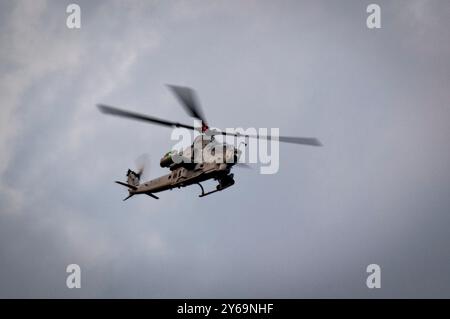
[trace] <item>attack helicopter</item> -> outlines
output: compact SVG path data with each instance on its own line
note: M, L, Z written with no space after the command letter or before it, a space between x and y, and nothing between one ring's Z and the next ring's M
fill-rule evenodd
M218 135L260 139L269 139L274 138L281 142L295 144L315 146L322 146L318 138L304 137L278 136L241 134L237 132L231 132L210 128L206 120L195 91L188 87L173 85L167 85L184 108L188 115L202 123L197 127L151 116L130 111L103 104L96 104L102 113L172 128L184 128L200 132L189 147L179 152L171 151L165 154L160 161L160 166L169 169L170 173L148 181L140 182L144 168L143 164L136 172L130 169L126 172L127 182L114 181L118 184L128 188L128 195L124 201L136 195L144 194L156 199L160 198L154 194L168 190L185 187L196 184L200 186L201 190L200 198L223 190L235 184L234 175L230 170L237 165L246 165L239 163L239 158L242 152L237 146L220 143L213 137ZM214 180L218 182L216 189L206 192L201 183L208 180Z

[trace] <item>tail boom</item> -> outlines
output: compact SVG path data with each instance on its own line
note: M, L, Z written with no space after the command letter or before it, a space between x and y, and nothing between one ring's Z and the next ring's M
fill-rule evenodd
M139 187L140 183L140 173L137 173L129 169L127 173L127 182L115 181L115 183L119 184L128 188L129 194L123 201L127 200L128 199L137 194L145 194L153 198L158 199L160 198L158 197L153 194L149 192L138 192Z

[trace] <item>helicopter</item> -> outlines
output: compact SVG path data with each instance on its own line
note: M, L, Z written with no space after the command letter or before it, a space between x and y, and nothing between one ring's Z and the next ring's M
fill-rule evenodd
M169 169L170 173L145 182L140 182L144 169L144 164L135 172L129 168L126 174L127 182L114 181L118 184L128 188L128 195L124 201L136 195L144 194L156 199L160 198L154 194L165 191L197 184L201 189L200 198L228 188L235 184L234 175L230 171L236 165L245 167L246 165L238 162L242 152L238 147L224 143L220 143L213 137L218 135L260 139L271 139L271 135L253 135L236 132L221 131L217 129L210 128L206 120L195 91L188 87L173 85L167 85L188 114L202 124L197 127L130 111L103 104L96 105L102 113L172 128L183 128L196 131L200 133L189 147L179 152L171 151L165 154L160 161L160 167ZM322 146L321 142L317 138L284 136L275 136L278 141L286 143L315 146ZM218 182L216 189L206 192L201 183L208 180L214 180Z

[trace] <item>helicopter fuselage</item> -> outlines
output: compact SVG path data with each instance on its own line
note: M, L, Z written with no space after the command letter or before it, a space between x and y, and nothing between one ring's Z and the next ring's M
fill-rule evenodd
M189 164L194 167L190 168L181 166L172 170L171 173L142 183L134 190L130 190L130 194L143 194L156 193L171 189L184 187L211 179L215 179L220 181L229 178L230 170L233 164L221 163L200 163L196 164Z

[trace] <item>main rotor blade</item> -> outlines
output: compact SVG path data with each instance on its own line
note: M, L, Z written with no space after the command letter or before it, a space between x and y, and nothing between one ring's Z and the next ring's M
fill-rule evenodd
M184 87L173 85L166 85L170 88L179 101L183 106L189 115L200 120L206 124L207 122L205 118L204 114L199 103L194 90L188 87Z
M281 142L295 144L303 145L316 146L322 146L322 144L317 138L309 137L299 137L283 136L279 136L278 139ZM269 136L249 136L249 137L265 139L270 139L273 137Z
M213 130L208 130L210 131L205 133L207 134L216 135L225 135L241 137L246 137L260 139L272 139L278 138L279 142L287 143L303 145L318 146L322 146L322 144L317 138L305 137L299 137L283 136L273 137L269 135L250 135L242 134L238 133L224 132Z
M195 127L190 125L183 124L162 119L150 116L129 111L120 109L114 107L101 104L97 104L98 107L102 113L107 114L138 120L148 122L159 125L163 126L172 127L180 127L190 129L195 129Z
M235 166L240 168L251 169L253 168L249 165L245 163L239 163L239 162L234 165Z

